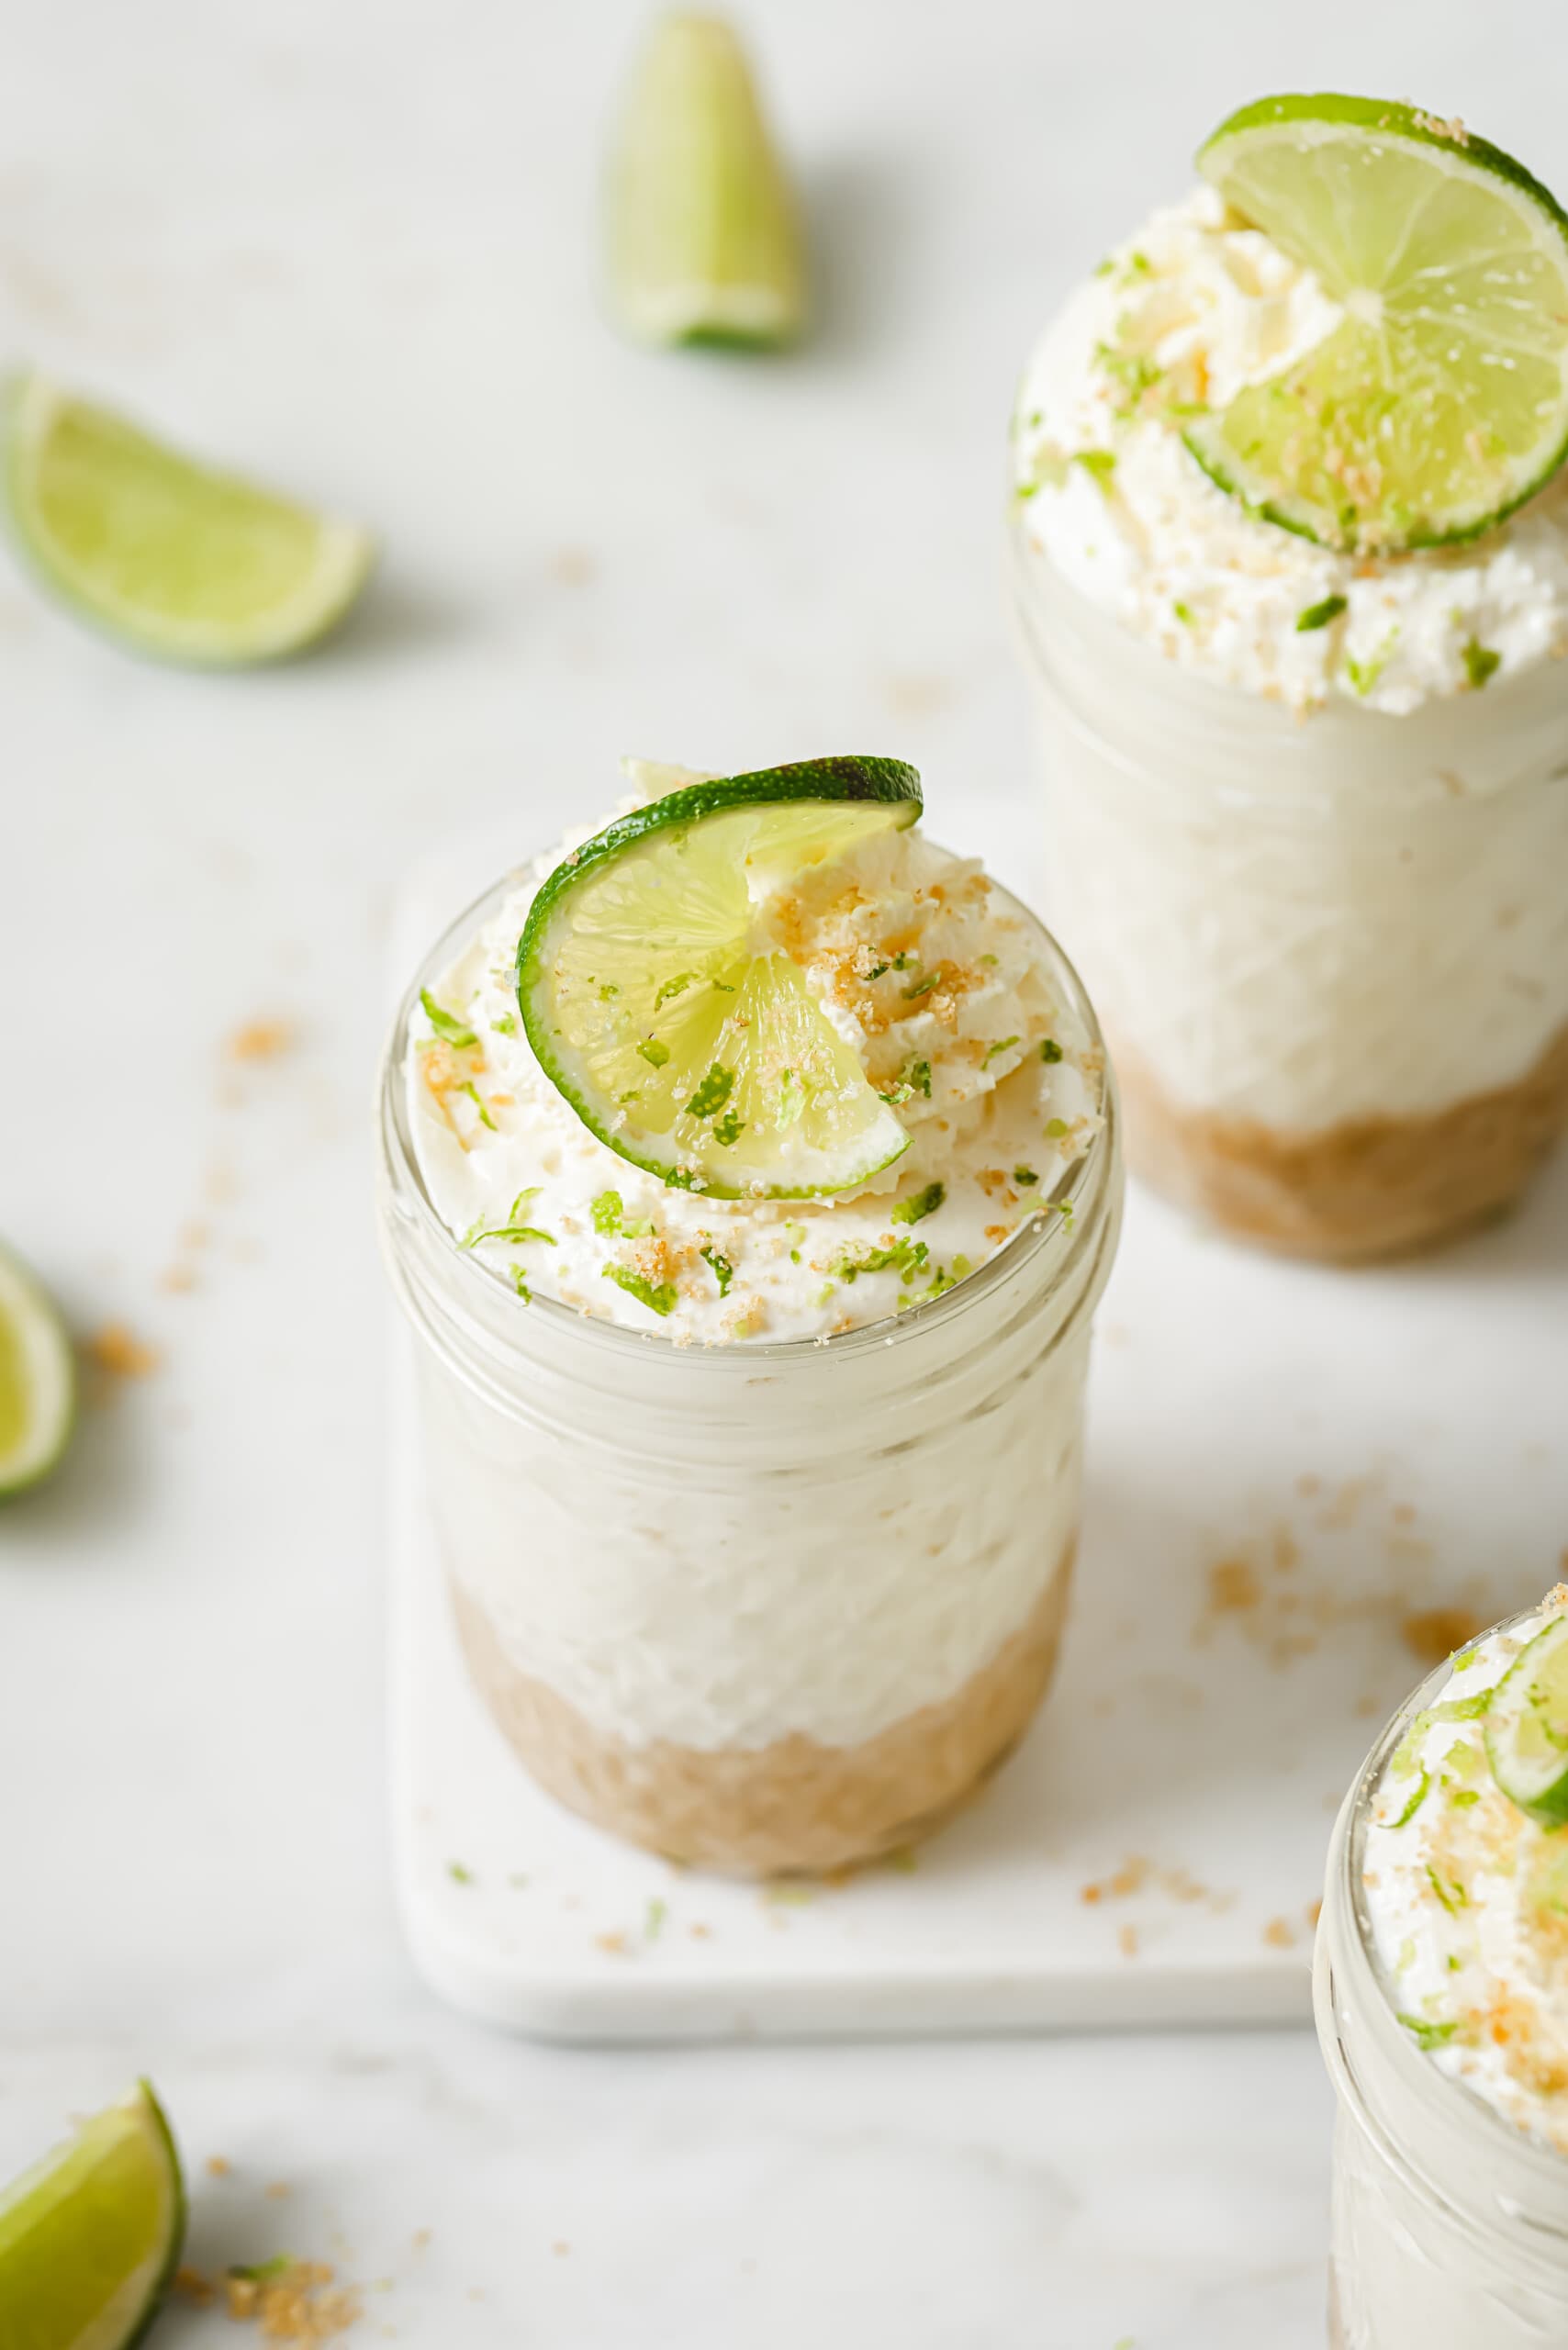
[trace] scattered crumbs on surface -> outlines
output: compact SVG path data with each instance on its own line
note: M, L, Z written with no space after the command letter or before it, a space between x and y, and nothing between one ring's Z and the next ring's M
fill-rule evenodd
M265 2187L264 2193L268 2199L280 2200L288 2199L293 2192L291 2184L286 2181L274 2181Z
M1268 1947L1282 1950L1294 1949L1296 1939L1295 1930L1283 1916L1277 1916L1269 1920L1262 1930L1262 1940Z
M229 2318L238 2322L257 2323L266 2341L309 2345L324 2344L347 2333L363 2315L357 2289L338 2286L330 2265L279 2255L249 2267L230 2269L223 2281ZM181 2269L175 2287L200 2307L214 2300L217 2288L195 2270Z
M244 1024L231 1033L225 1046L226 1057L234 1062L248 1063L279 1058L292 1048L297 1039L297 1032L293 1023L280 1019L258 1019Z
M1321 1897L1313 1900L1308 1906L1306 1912L1307 1922L1310 1930L1316 1932L1321 1915L1323 1904Z
M595 1946L609 1954L625 1955L628 1948L627 1938L623 1930L616 1930L600 1933L595 1937Z
M1125 1958L1130 1959L1137 1956L1139 1949L1139 1931L1135 1926L1124 1923L1118 1930L1117 1936L1118 1948Z
M127 1323L116 1320L106 1323L84 1340L84 1352L91 1368L111 1382L147 1377L158 1370L162 1360L158 1349L139 1338Z
M567 2256L571 2250L571 2244L566 2240L554 2240L552 2244L551 2248L553 2255L558 2257Z
M216 2289L211 2281L191 2265L182 2265L176 2271L172 2287L173 2292L197 2307L207 2307L214 2300Z
M1400 1625L1401 1638L1417 1662L1433 1668L1472 1642L1485 1628L1484 1620L1471 1608L1450 1606L1415 1611L1406 1616Z
M214 2154L207 2158L206 2166L207 2175L216 2179L225 2177L231 2174L232 2166L229 2159L221 2154Z
M689 1938L697 1940L705 1940L712 1938L712 1929L704 1922L695 1922L689 1927Z
M432 2232L427 2225L415 2231L411 2240L413 2249L417 2252L425 2249L431 2242Z
M589 584L596 576L598 566L596 557L588 550L578 547L566 546L556 549L550 559L550 575L558 584L568 587L581 587Z
M1182 1866L1162 1867L1146 1855L1131 1854L1108 1877L1084 1884L1080 1890L1080 1900L1090 1907L1153 1891L1182 1906L1204 1904L1215 1914L1222 1914L1235 1906L1236 1894L1215 1891Z
M465 1864L456 1860L451 1860L447 1865L447 1872L452 1880L459 1886L467 1886L475 1882L472 1871Z

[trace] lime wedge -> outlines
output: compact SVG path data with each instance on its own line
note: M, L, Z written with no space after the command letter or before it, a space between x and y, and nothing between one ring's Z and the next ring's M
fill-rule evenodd
M18 1259L0 1248L0 1499L38 1483L57 1464L67 1444L74 1421L75 1388L74 1359L70 1338L59 1311L42 1284Z
M1334 548L1383 554L1470 538L1493 526L1542 487L1568 453L1568 217L1529 172L1484 140L1404 105L1324 95L1267 98L1231 117L1200 151L1199 167L1234 209L1313 273L1345 312L1338 324L1298 362L1186 428L1187 445L1213 479L1264 518Z
M317 642L344 615L365 582L373 551L367 533L194 464L106 410L72 397L35 373L7 385L0 423L4 486L13 532L45 582L71 607L125 643L171 661L200 666L241 666L284 657Z
M1519 1809L1548 1830L1568 1826L1568 1617L1558 1617L1526 1647L1497 1686L1486 1716L1486 1749L1494 1778L1504 1795Z
M610 291L618 319L633 338L660 344L692 343L768 347L798 333L804 310L804 263L797 209L785 171L775 151L743 47L726 22L700 15L672 15L655 27L635 75L611 162L607 206Z
M526 1032L543 1069L590 1130L617 1154L675 1184L721 1196L808 1197L857 1186L901 1155L909 1142L902 1124L869 1084L856 1053L827 1018L767 920L768 899L812 867L835 861L866 839L915 823L922 806L917 772L893 760L842 756L690 785L626 816L589 841L550 875L532 904L518 949L518 998Z
M0 2193L0 2350L128 2350L149 2327L174 2274L185 2232L185 2203L178 2155L170 2130L150 2085L142 2081L123 2102L110 2107Z

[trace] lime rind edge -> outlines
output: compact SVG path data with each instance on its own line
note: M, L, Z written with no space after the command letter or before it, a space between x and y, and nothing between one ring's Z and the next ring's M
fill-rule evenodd
M1211 185L1220 185L1207 162L1216 150L1250 132L1279 128L1282 124L1323 125L1327 129L1349 128L1388 135L1439 151L1462 167L1468 166L1502 179L1534 201L1568 240L1568 211L1526 165L1477 133L1468 131L1462 141L1422 121L1424 111L1401 101L1381 101L1336 93L1292 93L1252 101L1226 118L1198 148L1195 162Z
M75 1352L64 1317L51 1294L34 1272L10 1250L0 1246L0 1286L13 1288L24 1320L24 1332L44 1333L51 1387L49 1410L29 1425L13 1466L0 1459L0 1505L30 1492L54 1473L69 1448L75 1427L79 1385Z
M122 2350L133 2350L148 2335L163 2305L178 2270L188 2221L188 2199L176 2140L162 2103L148 2077L139 2076L135 2093L151 2127L151 2135L162 2156L172 2198L167 2248L162 2265L151 2285L146 2304L127 2336Z
M1519 1782L1499 1732L1515 1725L1522 1718L1518 1704L1504 1697L1512 1681L1532 1679L1541 1661L1539 1651L1549 1642L1554 1651L1568 1644L1568 1617L1559 1617L1538 1632L1520 1652L1497 1684L1487 1717L1484 1738L1488 1763L1496 1785L1509 1802L1538 1824L1551 1830L1568 1826L1568 1754L1564 1754L1562 1771L1531 1792L1518 1793ZM1546 1800L1554 1789L1560 1792L1556 1803Z

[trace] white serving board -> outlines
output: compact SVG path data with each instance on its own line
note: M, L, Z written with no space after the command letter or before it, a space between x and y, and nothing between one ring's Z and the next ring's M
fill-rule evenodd
M1086 1508L1074 1613L1056 1690L1020 1753L977 1805L902 1869L878 1867L838 1887L767 1889L700 1876L618 1846L535 1791L470 1692L454 1640L420 1478L406 1348L396 1349L392 1458L394 1827L400 1905L416 1963L444 1998L496 2024L543 2037L627 2041L1289 2020L1306 2017L1311 1920L1333 1808L1382 1721L1420 1675L1412 1619L1447 1606L1487 1619L1530 1602L1557 1578L1568 1537L1568 1163L1559 1162L1519 1217L1431 1262L1347 1275L1279 1264L1206 1237L1135 1189L1095 1347ZM408 890L395 925L400 971L504 860L474 845Z

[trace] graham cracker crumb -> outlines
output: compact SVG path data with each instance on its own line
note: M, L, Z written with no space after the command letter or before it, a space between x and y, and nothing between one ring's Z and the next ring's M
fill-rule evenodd
M232 2165L227 2157L215 2154L207 2158L206 2168L207 2176L216 2178L220 2178L230 2175Z
M264 2340L312 2346L328 2343L349 2331L363 2314L357 2291L335 2286L333 2267L324 2263L291 2260L276 2273L259 2277L231 2274L227 2280L228 2315L236 2322L258 2323Z
M149 1376L159 1368L162 1357L156 1348L139 1339L125 1322L111 1320L87 1337L84 1350L94 1368L110 1378L119 1380Z
M1286 1919L1277 1916L1270 1920L1263 1930L1262 1936L1264 1942L1271 1948L1283 1949L1294 1948L1295 1931Z
M1414 1657L1422 1663L1433 1667L1467 1645L1484 1628L1483 1621L1472 1609L1451 1606L1413 1612L1405 1617L1400 1627L1402 1638Z
M252 1062L276 1058L288 1051L296 1041L296 1032L293 1023L280 1019L260 1019L244 1024L233 1032L227 1041L226 1051L229 1058L238 1062Z
M1139 1947L1138 1929L1129 1924L1124 1924L1119 1928L1117 1937L1118 1946L1124 1957L1130 1959L1137 1954Z

